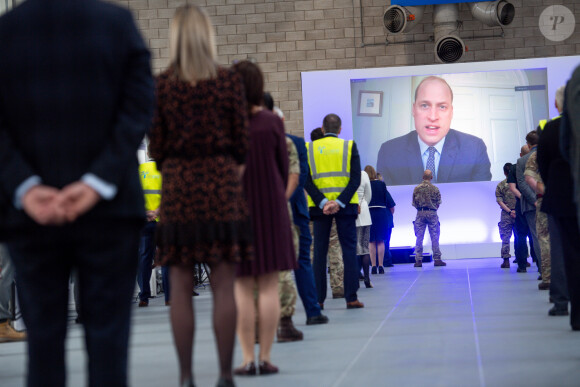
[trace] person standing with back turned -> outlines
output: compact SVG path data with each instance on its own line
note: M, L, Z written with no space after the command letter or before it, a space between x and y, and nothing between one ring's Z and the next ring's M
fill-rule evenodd
M415 187L413 194L412 204L417 210L417 214L416 219L413 223L416 237L416 245L415 249L416 261L413 267L422 267L423 240L426 227L428 227L432 245L434 262L434 266L446 266L446 264L441 258L441 252L439 248L440 224L437 211L441 203L441 197L439 189L431 183L433 176L431 171L427 169L424 173L422 183Z
M70 274L73 269L78 272L81 310L88 356L88 386L127 386L127 375L131 304L136 275L139 234L145 220L143 195L138 176L137 149L151 123L154 96L149 52L136 27L130 11L110 3L97 0L72 1L29 0L19 5L0 19L0 190L8 199L3 210L8 249L15 265L21 307L28 334L27 386L62 386L66 384L65 351Z

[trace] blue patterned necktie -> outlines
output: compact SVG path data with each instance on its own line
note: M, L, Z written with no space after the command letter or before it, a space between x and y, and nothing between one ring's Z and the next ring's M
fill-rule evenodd
M434 182L436 181L435 160L435 154L436 150L435 147L431 146L428 148L429 154L426 165L426 169L431 170L433 174L433 178L432 181Z

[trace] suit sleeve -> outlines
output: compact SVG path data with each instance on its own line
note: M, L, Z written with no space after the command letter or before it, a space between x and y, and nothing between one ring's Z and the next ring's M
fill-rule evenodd
M536 199L536 194L529 185L525 182L525 178L524 174L525 170L525 162L523 158L519 158L517 162L516 176L518 188L525 199L531 204L535 203Z
M485 144L480 138L478 141L476 161L473 172L472 177L472 181L490 181L492 177L491 170L491 165Z
M361 177L360 157L355 142L353 142L351 153L350 174L350 178L348 184L338 197L337 199L344 204L348 204L357 190L360 185Z
M89 167L86 173L92 173L107 182L119 186L122 182L126 175L126 170L119 165L128 165L135 156L136 150L151 124L154 98L153 87L153 82L150 65L150 54L139 33L129 12L126 12L125 29L124 39L125 38L128 52L124 62L125 73L117 112L107 144Z
M7 198L7 202L13 203L15 192L19 185L27 179L35 174L35 172L18 149L15 146L6 126L5 118L2 111L0 111L0 190L5 198Z

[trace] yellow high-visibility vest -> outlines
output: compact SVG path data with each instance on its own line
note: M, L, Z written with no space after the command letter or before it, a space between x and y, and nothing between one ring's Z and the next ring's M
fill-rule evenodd
M309 165L312 178L315 185L328 200L335 200L347 186L350 179L350 169L353 141L340 139L332 136L328 136L311 143L306 143ZM356 191L350 201L350 203L359 204L358 195ZM308 198L308 206L314 208L315 204L309 195Z
M562 117L559 115L555 117L554 117L549 120L545 119L540 120L538 125L541 131L542 130L543 130L546 124L550 121Z
M140 181L144 192L145 202L145 209L148 211L156 210L160 206L161 196L162 178L160 173L157 169L154 161L144 163L139 165L139 171ZM155 221L159 221L158 217Z

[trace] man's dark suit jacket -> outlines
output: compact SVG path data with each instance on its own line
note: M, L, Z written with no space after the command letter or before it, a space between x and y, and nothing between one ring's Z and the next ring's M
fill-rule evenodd
M445 142L442 150L436 178L437 183L465 182L474 181L491 181L490 162L484 142L478 137L450 129L445 138ZM377 172L381 173L386 185L402 185L419 184L422 180L424 169L416 130L407 134L388 141L382 144L377 157Z
M16 209L13 204L15 191L23 181L34 175L40 176L43 184L59 188L78 180L86 173L91 173L108 183L115 185L118 191L112 200L102 200L84 217L107 219L139 219L144 217L143 197L138 177L136 150L150 124L154 98L149 52L138 32L129 11L109 3L94 1L27 0L0 19L0 164L0 214L6 228L25 231L36 225L22 210Z
M293 142L296 147L298 153L300 164L300 173L298 186L290 199L290 202L293 213L293 220L296 225L308 225L309 221L309 217L307 201L304 192L304 188L309 172L309 167L306 148L304 139L293 135L287 134L287 135Z
M350 203L351 198L356 192L360 184L361 177L360 156L357 149L356 143L353 142L351 153L350 172L350 178L346 187L338 197L337 200L341 201L345 206L345 208L341 208L336 215L358 215L358 204ZM317 188L312 179L309 167L308 170L308 175L305 187L306 190L315 203L316 207L310 207L310 216L323 216L323 211L319 207L320 202L325 198L324 194ZM332 136L327 134L325 137Z
M560 126L562 122L562 118L557 118L547 123L541 133L537 150L537 157L538 165L542 179L545 185L545 192L542 203L541 211L557 217L575 217L576 215L573 197L574 182L571 173L569 164L562 156L560 149Z

